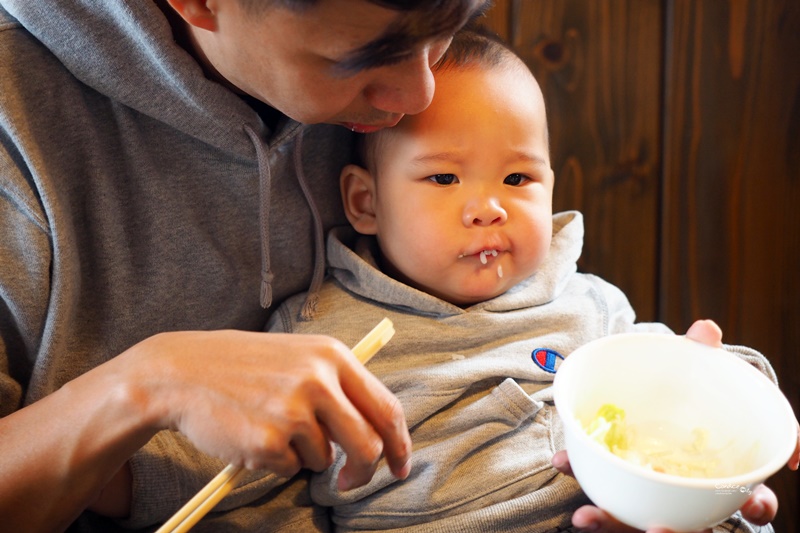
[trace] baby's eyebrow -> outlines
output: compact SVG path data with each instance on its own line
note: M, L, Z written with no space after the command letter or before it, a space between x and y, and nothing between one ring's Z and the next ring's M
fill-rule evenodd
M456 162L462 162L465 156L458 152L446 151L427 154L423 154L414 158L411 162L418 163ZM510 163L527 163L537 165L550 166L544 157L525 151L519 150L513 152L509 160Z
M459 153L455 152L439 152L435 153L425 154L416 157L411 161L415 163L425 163L448 162L459 162L463 160L463 156Z
M537 165L542 165L549 166L549 165L546 159L536 154L534 154L524 151L515 151L512 158L511 157L511 162L518 162L529 163Z

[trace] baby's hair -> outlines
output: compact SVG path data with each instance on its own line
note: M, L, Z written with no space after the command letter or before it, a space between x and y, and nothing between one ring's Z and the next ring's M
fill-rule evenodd
M446 52L433 68L434 71L463 68L473 65L481 67L492 68L507 65L517 64L527 68L524 63L508 45L495 33L488 28L478 23L471 23L456 34Z

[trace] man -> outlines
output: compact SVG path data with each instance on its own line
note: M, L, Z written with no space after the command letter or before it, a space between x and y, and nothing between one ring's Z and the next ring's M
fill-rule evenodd
M337 176L349 153L349 129L367 131L395 124L403 114L418 112L429 104L434 86L429 68L446 48L450 36L483 6L484 0L399 1L335 0L106 0L0 0L0 364L0 514L8 530L112 530L116 524L103 516L125 517L125 527L144 527L162 521L209 479L201 477L214 465L232 462L290 477L303 467L321 471L331 460L330 439L342 445L350 460L339 483L350 488L368 481L382 453L399 478L408 474L411 443L397 400L354 360L347 347L329 337L260 335L272 306L320 279L322 256L318 243L327 228L345 221L338 207ZM208 521L210 527L266 529L287 525L263 520L282 516L278 502L290 503L294 528L325 526L299 499L303 483L266 486L259 500L229 499L231 503Z
M272 304L309 286L315 259L312 242L317 214L322 230L342 221L336 190L338 172L349 155L349 131L337 126L308 127L298 152L300 124L330 123L362 130L394 125L403 114L424 110L434 91L429 67L443 53L453 32L482 7L483 0L408 3L331 0L320 2L209 0L73 2L3 0L0 46L2 57L0 234L0 325L2 440L0 514L10 530L64 529L92 504L98 512L128 517L134 527L161 521L201 480L188 481L163 464L191 465L197 448L221 460L290 476L303 467L323 470L331 459L329 438L348 448L352 464L341 483L352 486L367 482L383 452L399 476L406 476L411 447L403 416L392 395L354 360L347 347L330 338L304 338L245 333L262 329ZM117 470L116 484L133 492L133 499L97 499ZM110 525L85 512L78 525L106 530ZM296 182L295 156L310 192L307 198ZM150 440L150 444L126 464L127 459Z

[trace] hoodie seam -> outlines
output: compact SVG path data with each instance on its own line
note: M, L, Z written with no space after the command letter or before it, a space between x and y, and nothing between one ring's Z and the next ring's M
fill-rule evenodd
M51 232L46 220L37 213L36 205L31 205L24 196L19 195L6 188L0 188L0 198L2 198L10 205L12 209L16 211L29 220L44 234L50 238Z
M277 132L275 138L270 141L264 142L267 149L267 155L269 156L274 148L276 148L289 141L297 135L303 129L303 124L293 121L292 123L286 126ZM246 123L244 126L253 127ZM261 138L260 134L258 138Z
M285 333L294 333L294 330L292 326L293 322L290 316L289 306L285 305L280 305L276 312L281 324L281 331Z

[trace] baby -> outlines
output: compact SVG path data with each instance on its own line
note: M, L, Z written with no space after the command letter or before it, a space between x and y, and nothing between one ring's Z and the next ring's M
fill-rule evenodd
M333 467L312 479L310 492L316 504L332 507L332 521L342 530L475 531L561 531L570 528L572 513L587 501L574 479L552 468L552 456L563 447L562 430L552 399L552 382L560 361L578 347L598 337L633 331L670 332L663 324L635 323L635 315L622 291L595 276L576 272L583 239L582 217L577 211L552 215L553 173L550 162L545 107L540 87L524 63L496 39L476 30L459 33L435 70L436 89L432 105L420 114L403 118L397 126L364 137L360 165L348 165L341 174L341 193L351 228L336 228L328 237L329 278L317 294L300 295L287 301L271 318L270 331L329 334L352 346L385 316L392 320L397 334L367 366L396 394L405 411L414 444L413 467L406 481L397 480L383 464L369 485L351 490L338 476L345 459L339 451ZM756 352L740 354L770 374L769 364ZM311 320L302 318L304 304L311 297L318 304ZM751 531L742 524L735 531Z

